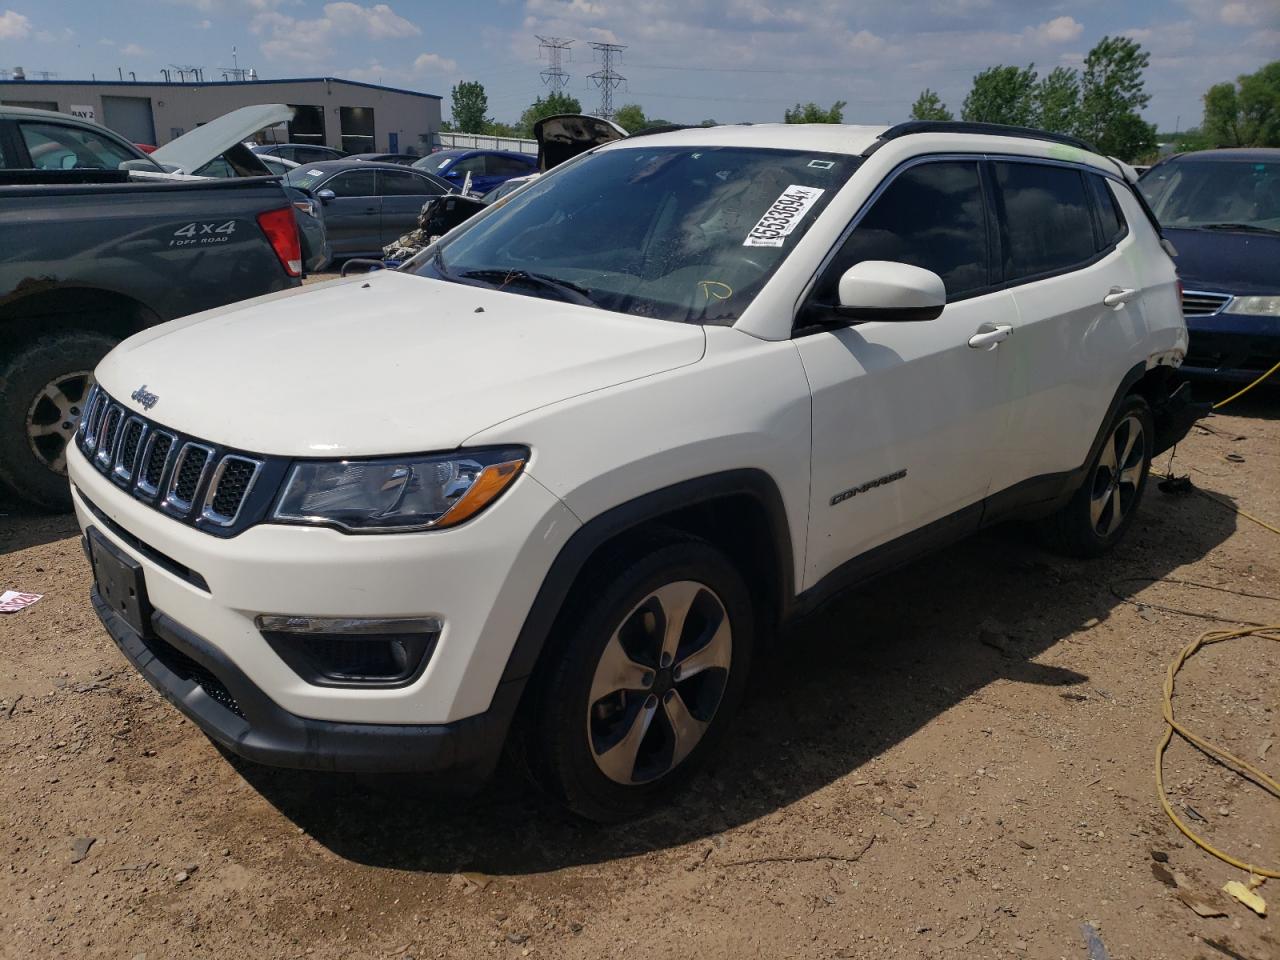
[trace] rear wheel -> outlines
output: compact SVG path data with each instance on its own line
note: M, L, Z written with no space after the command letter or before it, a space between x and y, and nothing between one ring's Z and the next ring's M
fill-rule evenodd
M564 632L533 684L530 723L521 736L530 768L540 785L577 814L605 823L633 817L677 787L714 752L741 698L750 661L754 627L751 600L740 575L720 552L701 540L680 538L613 562L594 583L575 593L588 600L562 620Z
M66 473L66 454L80 420L96 366L118 341L98 333L72 332L39 339L19 351L0 365L0 486L21 499L48 510L64 511L70 508L70 497Z
M1112 548L1122 537L1132 522L1145 488L1151 462L1154 426L1150 407L1142 397L1129 396L1124 399L1109 428L1106 439L1091 464L1084 483L1065 507L1044 522L1044 529L1051 546L1069 555L1085 557L1097 556Z

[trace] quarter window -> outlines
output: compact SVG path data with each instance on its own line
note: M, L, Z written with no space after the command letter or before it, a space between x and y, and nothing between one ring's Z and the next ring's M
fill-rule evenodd
M1011 281L1071 269L1093 258L1097 252L1084 175L1077 169L1043 164L1008 162L995 162L995 178L1003 209L1002 230L1005 281Z
M933 271L943 279L948 301L971 295L989 285L989 252L986 210L976 161L938 161L915 166L898 175L862 218L840 250L816 297L831 302L843 271L864 260L883 260L907 263Z
M1126 231L1126 225L1110 186L1105 177L1089 174L1088 179L1095 198L1101 231L1101 249L1107 249L1119 241Z

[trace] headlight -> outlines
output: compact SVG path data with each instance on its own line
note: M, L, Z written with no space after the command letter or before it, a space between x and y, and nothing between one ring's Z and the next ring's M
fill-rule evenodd
M1280 296L1239 296L1232 299L1223 312L1229 314L1275 317L1280 317Z
M294 464L272 516L278 522L334 526L351 533L409 532L457 525L482 510L505 490L521 471L530 453L525 447L509 447L430 456L300 463Z

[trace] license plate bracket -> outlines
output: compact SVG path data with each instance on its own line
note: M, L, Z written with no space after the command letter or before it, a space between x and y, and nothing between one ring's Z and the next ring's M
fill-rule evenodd
M108 606L140 635L145 637L151 635L151 619L152 609L147 596L144 573L140 563L117 548L95 528L90 527L87 532L90 559L99 593Z

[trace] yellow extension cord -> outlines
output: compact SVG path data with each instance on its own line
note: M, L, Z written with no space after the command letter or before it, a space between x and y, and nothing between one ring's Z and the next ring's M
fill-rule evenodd
M1162 769L1163 759L1175 733L1207 755L1227 762L1252 776L1258 784L1280 799L1280 783L1247 761L1215 746L1184 727L1174 717L1172 704L1176 675L1187 660L1206 645L1251 636L1280 641L1280 624L1229 630L1210 630L1186 646L1169 666L1163 686L1162 711L1166 727L1155 752L1155 780L1161 806L1179 831L1199 847L1217 858L1254 876L1280 879L1280 870L1260 867L1241 860L1215 847L1193 832L1176 814L1166 795ZM1233 504L1198 488L1196 492L1279 535L1279 528L1238 508ZM1213 405L1212 409L1217 410L1246 393L1280 370L1279 362L1260 377L1236 393Z

